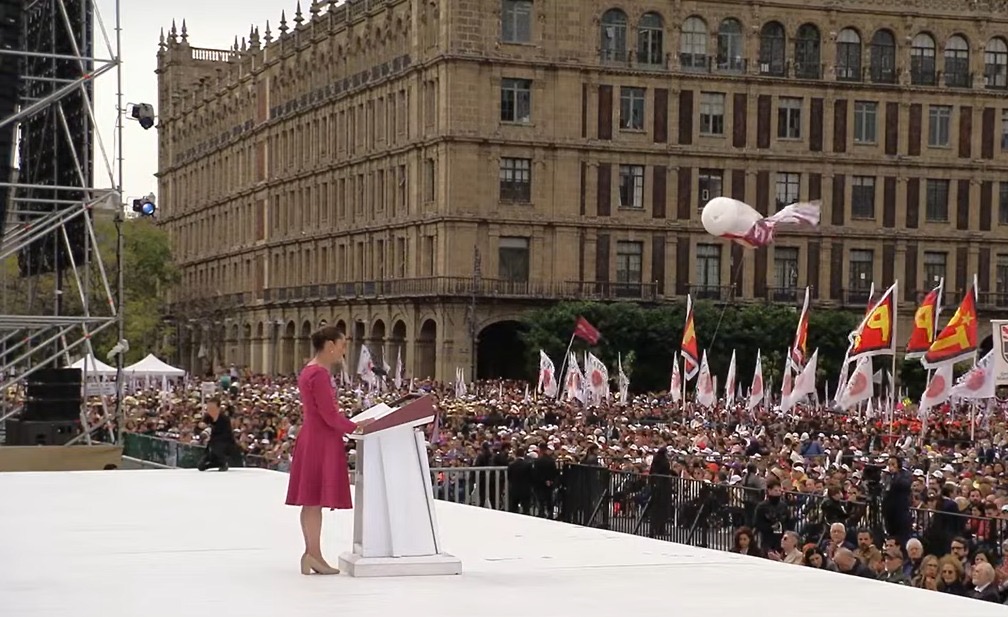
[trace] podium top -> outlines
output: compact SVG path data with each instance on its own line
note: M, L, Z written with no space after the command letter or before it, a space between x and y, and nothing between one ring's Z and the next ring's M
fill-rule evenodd
M419 426L430 423L434 420L435 413L434 398L430 395L413 395L393 402L394 407L381 403L350 419L367 419L374 418L373 422L362 429L358 435L366 435L406 425Z

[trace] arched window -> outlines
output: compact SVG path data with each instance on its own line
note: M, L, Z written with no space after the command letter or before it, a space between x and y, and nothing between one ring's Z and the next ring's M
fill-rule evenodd
M969 87L970 83L969 66L969 45L965 38L960 35L955 35L947 40L944 52L944 77L945 85L949 87Z
M741 23L737 19L729 18L721 22L718 32L717 67L719 71L738 72L744 70L744 55L742 29Z
M985 86L990 89L1005 89L1008 85L1008 45L1005 40L999 37L995 37L988 42L985 49Z
M912 85L935 85L936 61L936 47L934 39L929 33L919 33L912 41L910 64Z
M846 81L862 81L862 48L860 34L851 28L845 28L838 33L837 40L837 55L836 76L837 80Z
M658 66L664 64L663 31L663 19L659 14L652 12L643 15L638 25L637 40L637 62L644 65Z
M895 63L896 51L895 38L891 32L885 29L876 31L871 41L871 54L870 59L871 81L875 83L895 83L896 79Z
M680 49L680 66L685 69L706 69L708 61L707 50L708 30L705 21L699 17L693 16L685 20L682 26Z
M795 40L794 67L794 76L799 78L812 79L819 79L821 75L821 39L819 30L814 24L806 23L799 27Z
M600 43L600 54L602 62L625 62L627 58L627 15L619 9L610 9L604 13L601 20Z
M786 38L784 27L778 22L769 22L763 26L760 36L760 49L759 54L760 74L767 75L783 76L785 72L786 56L785 48Z

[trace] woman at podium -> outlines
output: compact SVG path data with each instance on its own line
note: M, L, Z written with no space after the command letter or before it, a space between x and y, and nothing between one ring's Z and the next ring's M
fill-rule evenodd
M286 505L301 506L300 520L305 546L300 565L302 574L338 574L339 570L330 566L321 555L322 508L339 509L352 509L349 474L344 437L357 429L358 425L347 418L340 412L331 379L331 368L343 360L347 343L344 333L335 327L326 326L312 334L311 340L315 356L299 374L298 387L303 410L303 423L297 435L291 464Z

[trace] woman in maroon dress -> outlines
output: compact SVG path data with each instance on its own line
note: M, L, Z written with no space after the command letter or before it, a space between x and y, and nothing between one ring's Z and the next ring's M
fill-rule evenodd
M291 466L286 504L301 506L300 521L306 548L300 563L302 574L339 574L338 570L330 566L322 556L321 547L322 508L339 509L352 509L348 464L343 437L361 426L349 420L340 412L332 384L330 368L343 360L347 342L343 332L332 326L326 326L312 334L311 341L315 355L299 375L298 385L303 411L303 422L297 435Z

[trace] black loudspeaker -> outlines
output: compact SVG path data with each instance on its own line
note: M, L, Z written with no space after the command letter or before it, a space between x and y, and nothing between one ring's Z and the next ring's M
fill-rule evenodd
M26 421L69 421L78 420L83 403L82 392L82 373L81 369L59 368L57 369L41 369L29 375L26 381L26 397L21 420Z
M20 419L8 419L5 424L5 441L7 446L61 446L66 444L81 432L79 420L75 421L32 421Z

